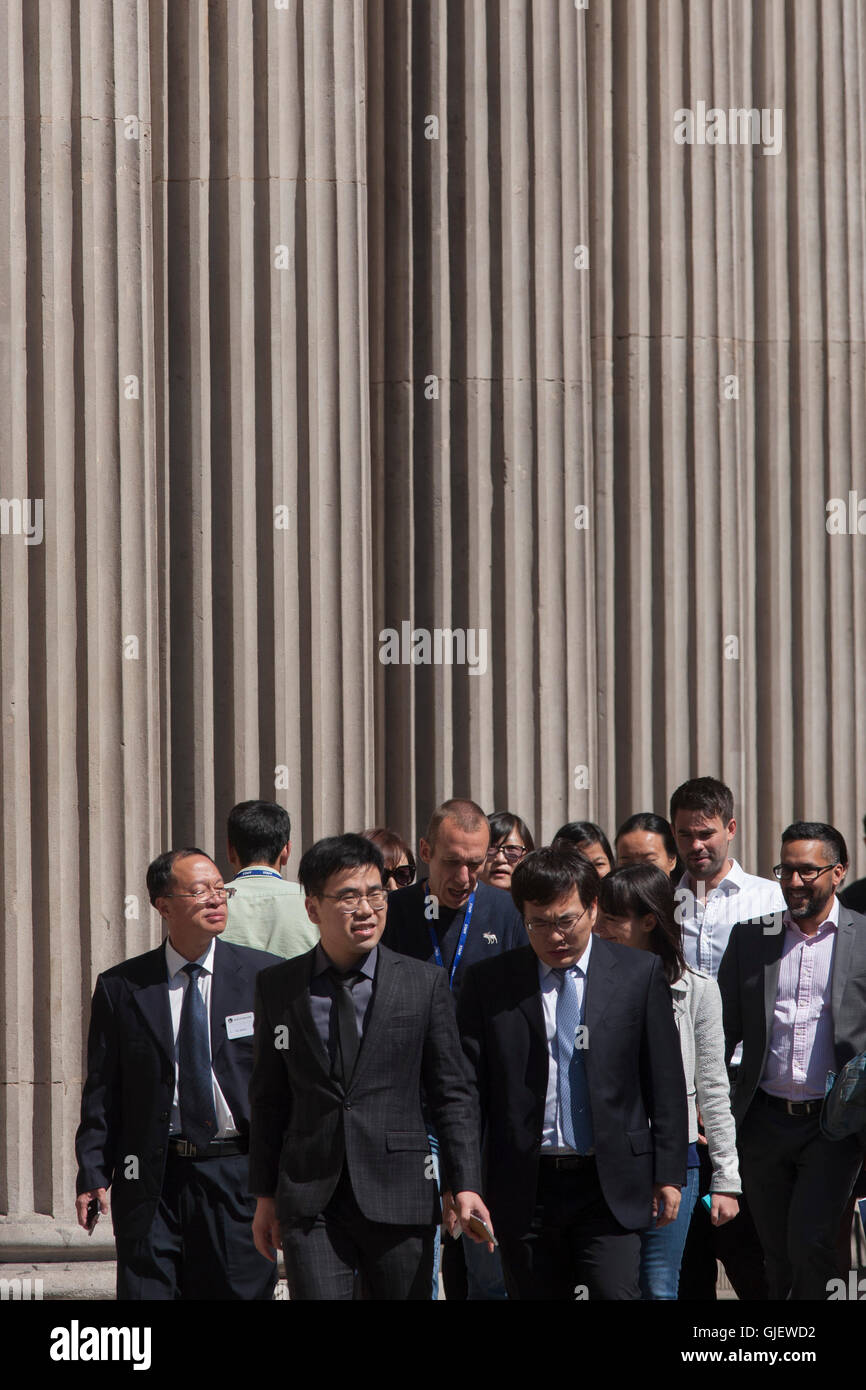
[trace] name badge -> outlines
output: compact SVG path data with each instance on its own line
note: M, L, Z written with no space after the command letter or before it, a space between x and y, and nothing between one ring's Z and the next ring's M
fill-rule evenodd
M239 1015L227 1016L225 1020L227 1036L229 1040L243 1037L252 1036L254 1031L254 1013L250 1011Z

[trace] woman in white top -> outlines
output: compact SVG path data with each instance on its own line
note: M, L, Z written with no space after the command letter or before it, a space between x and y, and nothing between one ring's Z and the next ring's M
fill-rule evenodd
M661 956L670 989L682 1050L689 1110L689 1147L686 1179L677 1220L660 1229L654 1226L642 1233L640 1282L643 1300L677 1299L680 1266L690 1220L697 1199L699 1167L697 1142L706 1142L713 1170L709 1219L718 1226L738 1215L737 1195L741 1189L728 1079L725 1064L721 998L717 984L710 976L689 969L684 960L679 929L675 919L674 892L669 876L651 864L638 864L618 869L602 880L596 932L608 940L655 953ZM699 1141L699 1115L706 1138Z

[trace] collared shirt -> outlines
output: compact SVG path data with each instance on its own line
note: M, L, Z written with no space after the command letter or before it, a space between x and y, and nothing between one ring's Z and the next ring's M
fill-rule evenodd
M715 979L733 927L738 923L765 917L771 925L776 913L783 914L787 907L778 882L746 874L736 860L732 860L730 869L719 885L707 894L705 903L700 902L690 886L687 872L682 876L675 890L675 915L682 928L683 949L686 962L691 968L710 975Z
M780 965L775 1007L767 1057L760 1086L768 1094L792 1101L820 1099L825 1095L827 1073L836 1069L831 1000L831 977L839 914L839 901L834 897L830 913L814 935L806 936L789 914L785 913L785 937Z
M254 865L240 871L230 885L236 889L234 897L228 901L228 923L221 937L226 942L267 951L285 958L292 958L310 950L319 942L319 931L307 916L304 893L301 885L285 879L275 870L263 865Z
M179 954L167 938L165 949L173 1038L175 1046L175 1086L170 1121L170 1133L182 1134L179 1105L179 1066L177 1052L177 1041L185 992L192 981L183 968L189 963L185 957ZM209 946L197 961L203 968L199 975L196 983L205 1005L208 1022L208 1035L209 1049L212 1054L211 1005L211 985L214 966L215 940L211 940ZM215 1137L219 1139L235 1136L239 1133L234 1123L232 1115L215 1075L211 1069L217 1129Z
M575 1151L566 1142L563 1135L558 1094L558 1067L556 1037L556 1016L557 1004L562 977L558 970L547 965L539 959L537 963L548 1052L548 1074L541 1144L542 1152L546 1155L557 1154L570 1154ZM576 981L581 1024L584 1020L585 1008L586 978L592 945L591 934L586 947L579 960L567 970Z
M331 1027L331 1014L336 990L340 987L331 974L331 970L338 970L319 943L316 948L310 985L310 1004L314 1025L333 1066L339 1046L337 1029ZM363 1036L363 1032L372 996L378 953L378 946L358 962L351 973L359 973L359 978L350 986L359 1038Z

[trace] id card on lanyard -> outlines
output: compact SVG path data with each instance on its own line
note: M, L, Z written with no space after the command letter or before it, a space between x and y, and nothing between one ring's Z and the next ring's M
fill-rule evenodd
M465 911L464 920L451 968L449 979L449 989L453 989L453 981L466 943L475 900L475 891L473 890L468 900ZM439 967L444 968L444 964L438 939L435 930L432 925L428 924L435 961Z

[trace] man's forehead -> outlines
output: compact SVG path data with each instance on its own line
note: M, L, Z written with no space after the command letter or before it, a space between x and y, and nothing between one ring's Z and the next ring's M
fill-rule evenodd
M793 840L782 844L781 857L782 862L811 862L828 864L833 862L833 856L828 845L819 840Z
M489 841L489 827L486 822L482 822L473 830L465 830L453 818L446 818L441 823L435 841L434 852L440 854L446 852L450 854L461 853L470 858L485 850Z
M370 884L381 885L381 875L375 865L370 864L342 869L331 875L326 882L324 890L325 894L332 894L353 889L359 890Z
M546 905L528 900L524 901L524 916L529 918L539 916L560 916L576 907L582 907L579 891L576 887Z
M189 886L197 881L207 882L223 878L214 862L202 856L192 856L177 860L172 867L172 873L175 880Z
M720 817L707 818L702 812L695 810L682 809L677 811L674 818L674 829L681 829L718 831L726 829L725 824Z

